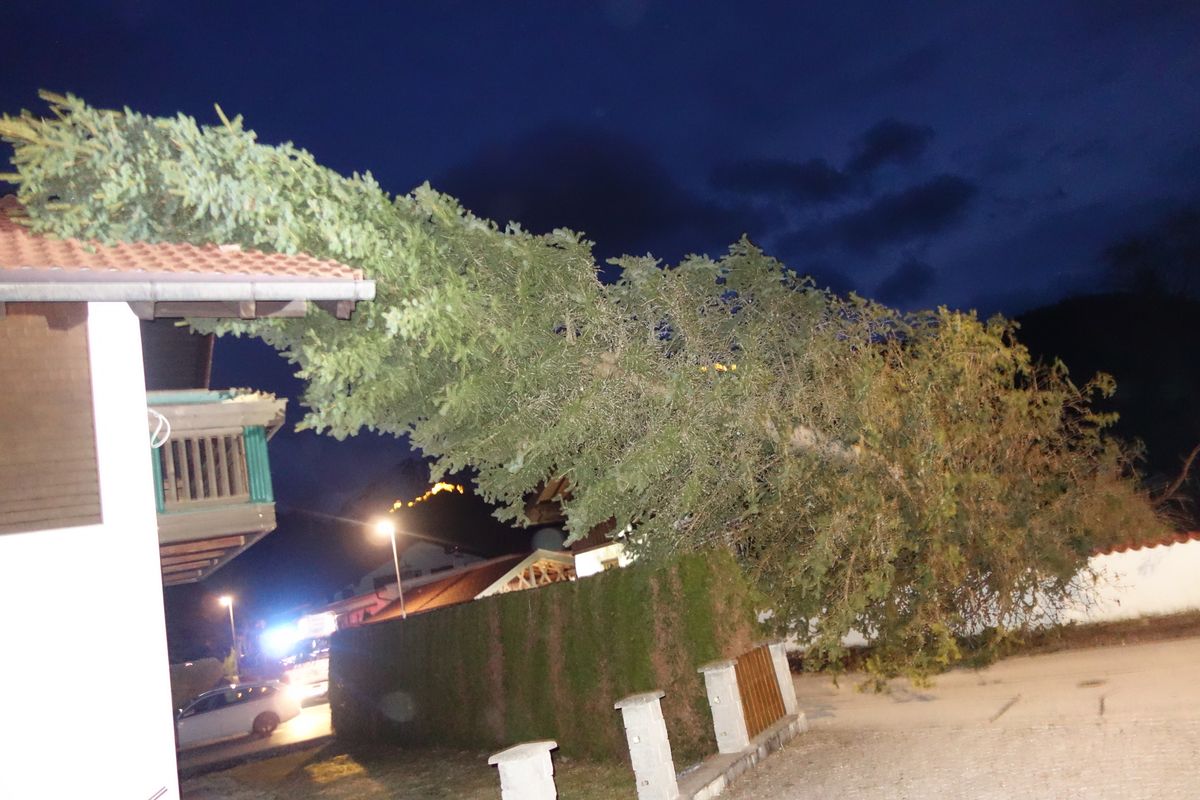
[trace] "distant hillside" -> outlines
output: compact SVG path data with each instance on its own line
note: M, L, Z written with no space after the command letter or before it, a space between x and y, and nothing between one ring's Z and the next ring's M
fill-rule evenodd
M1069 298L1051 306L1034 310L1018 317L1021 327L1019 338L1035 356L1048 361L1058 356L1069 368L1073 379L1081 384L1099 370L1115 376L1118 390L1112 399L1100 405L1121 415L1115 431L1125 439L1138 439L1145 443L1147 460L1143 466L1154 484L1164 485L1177 476L1185 455L1200 441L1200 301L1163 295L1141 294L1106 294ZM1193 499L1192 522L1200 522L1200 477L1194 467L1189 494Z

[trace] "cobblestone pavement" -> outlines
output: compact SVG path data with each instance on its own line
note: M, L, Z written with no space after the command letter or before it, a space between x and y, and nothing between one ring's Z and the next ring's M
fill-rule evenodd
M870 800L919 798L1058 799L1200 798L1200 638L1173 641L1091 649L1010 659L981 671L959 671L940 677L932 688L920 689L900 681L890 694L859 693L854 676L840 680L840 689L827 678L796 677L797 695L812 728L735 783L725 796L731 800L789 800L793 798L848 798Z

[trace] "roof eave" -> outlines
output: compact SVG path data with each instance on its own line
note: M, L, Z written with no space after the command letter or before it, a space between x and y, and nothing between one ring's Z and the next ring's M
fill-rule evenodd
M16 281L0 280L0 302L242 302L247 301L288 302L296 300L329 301L361 301L375 299L375 281L363 279L336 279L320 280L223 277L217 281L202 275L193 280L174 276L170 279L118 279L110 275L87 280Z
M361 279L308 280L291 278L251 278L234 276L204 277L193 280L175 274L164 279L121 280L110 273L100 273L93 278L65 280L58 276L47 281L0 281L0 314L6 302L128 302L139 318L222 318L301 317L307 313L307 303L312 302L340 319L348 319L357 302L375 298L375 281Z

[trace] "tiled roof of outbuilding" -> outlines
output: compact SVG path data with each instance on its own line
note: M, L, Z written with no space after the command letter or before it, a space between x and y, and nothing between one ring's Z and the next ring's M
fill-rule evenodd
M410 615L470 601L498 580L528 556L521 554L516 554L473 565L448 573L445 578L421 585L405 593L404 611ZM367 620L373 622L402 617L400 601L398 600L389 604Z
M76 279L81 272L95 279L107 273L114 279L127 280L142 273L183 277L190 276L299 279L311 281L334 280L363 280L362 271L334 261L318 259L305 254L283 254L246 250L237 245L198 245L182 243L121 243L110 245L71 238L62 239L34 233L17 219L24 215L24 209L14 195L0 196L0 273L11 279L23 272L61 271Z

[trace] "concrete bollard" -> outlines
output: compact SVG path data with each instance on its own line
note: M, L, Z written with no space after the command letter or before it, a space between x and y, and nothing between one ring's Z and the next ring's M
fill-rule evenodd
M749 737L735 671L735 660L729 659L711 662L700 667L698 671L704 675L707 695L710 703L719 754L739 753L749 745Z
M519 744L489 756L488 764L498 766L500 778L502 800L556 800L557 792L553 777L553 768L550 751L558 746L552 739Z
M664 694L661 690L628 696L618 701L613 707L621 711L635 776L638 800L674 800L679 797L679 792L670 744L660 701Z
M784 641L769 643L769 648L785 711L789 715L797 714L798 706L795 689L787 659Z

